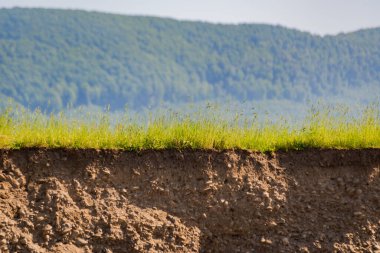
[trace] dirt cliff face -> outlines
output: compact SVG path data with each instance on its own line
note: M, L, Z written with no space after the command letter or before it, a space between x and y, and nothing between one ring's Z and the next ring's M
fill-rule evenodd
M21 150L0 150L0 252L334 252L380 252L380 150L315 150L280 152L265 154L246 151L178 150L146 151L136 152L100 150L23 149Z

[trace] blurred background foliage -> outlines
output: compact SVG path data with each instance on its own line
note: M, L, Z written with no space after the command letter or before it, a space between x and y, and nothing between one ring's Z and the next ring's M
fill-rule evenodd
M16 103L33 109L37 107L50 112L64 110L68 105L74 108L81 106L110 106L111 110L120 110L126 107L138 111L164 104L175 105L208 101L232 101L249 102L288 101L281 104L296 103L301 104L320 98L330 99L351 103L367 103L377 99L380 92L380 28L363 30L351 33L323 37L277 26L254 24L227 25L180 21L160 18L116 15L70 10L26 9L0 9L0 100L13 99Z

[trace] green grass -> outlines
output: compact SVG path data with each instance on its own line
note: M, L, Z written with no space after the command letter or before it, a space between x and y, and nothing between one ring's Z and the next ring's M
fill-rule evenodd
M305 120L295 126L285 120L274 122L268 120L259 121L254 117L250 118L245 116L243 119L238 113L233 120L222 120L220 114L198 113L197 117L170 113L144 121L133 120L126 114L119 121L111 123L108 113L95 117L84 115L83 119L73 119L62 113L57 115L46 115L38 111L32 113L22 110L7 108L0 111L0 148L46 147L51 148L103 148L132 150L149 149L185 148L200 149L245 149L261 151L271 151L281 149L327 148L349 149L366 148L380 148L380 112L373 106L367 108L353 118L346 110L332 109L312 110Z

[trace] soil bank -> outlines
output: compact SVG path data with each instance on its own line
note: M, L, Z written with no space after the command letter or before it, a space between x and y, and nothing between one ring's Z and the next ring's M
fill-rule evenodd
M282 151L266 154L240 150L156 150L136 151L53 149L0 150L0 252L237 252L380 252L380 149L346 150L326 150Z

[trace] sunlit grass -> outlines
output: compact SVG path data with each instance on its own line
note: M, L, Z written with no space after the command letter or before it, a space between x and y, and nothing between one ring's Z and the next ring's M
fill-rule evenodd
M107 113L96 116L85 115L80 119L67 117L64 113L47 115L37 111L31 113L25 110L8 108L0 110L0 148L46 147L53 148L103 148L132 150L147 149L187 148L198 149L245 149L261 151L284 149L327 148L352 149L361 148L380 148L380 114L377 106L372 106L363 110L360 114L353 116L344 108L326 108L319 110L311 109L309 114L301 124L294 125L284 120L273 122L268 120L258 121L255 116L242 118L238 113L233 120L224 120L221 114L209 112L189 115L181 115L177 113L169 112L165 115L151 117L145 121L137 121L130 118L127 114L116 122L110 120Z

